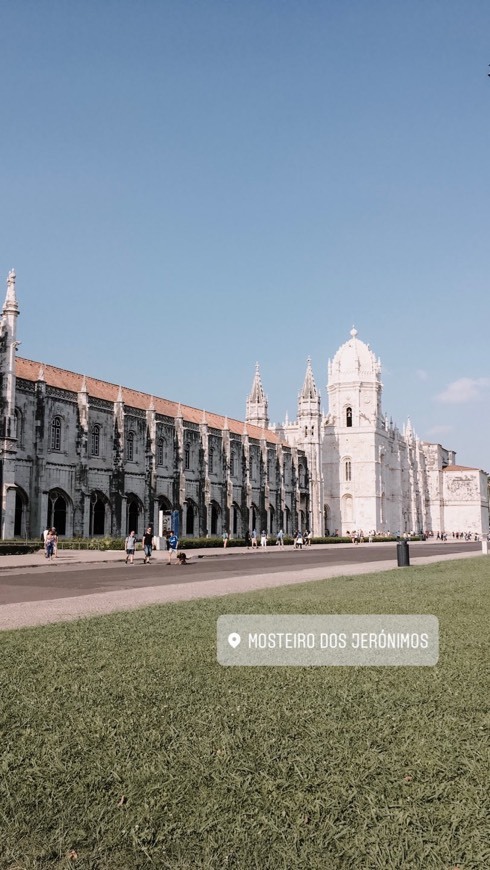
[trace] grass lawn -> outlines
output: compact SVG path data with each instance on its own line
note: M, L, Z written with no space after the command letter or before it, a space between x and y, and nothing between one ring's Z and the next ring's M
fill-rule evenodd
M223 868L354 870L454 870L480 870L490 867L489 818L489 619L490 560L482 557L366 576L342 578L242 595L148 608L141 611L0 634L0 869L37 870L72 867L95 870ZM432 613L440 617L440 663L434 668L222 668L216 662L216 618L223 613Z

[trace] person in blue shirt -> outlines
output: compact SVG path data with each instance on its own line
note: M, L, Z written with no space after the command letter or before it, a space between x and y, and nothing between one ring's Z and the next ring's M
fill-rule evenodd
M168 539L168 564L172 564L172 557L177 554L178 543L178 539L173 530L172 530Z

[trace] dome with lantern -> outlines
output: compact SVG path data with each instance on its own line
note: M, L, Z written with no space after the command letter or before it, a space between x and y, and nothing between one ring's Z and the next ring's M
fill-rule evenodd
M358 332L354 326L350 332L350 338L339 349L328 365L328 374L329 384L338 383L351 383L355 381L372 381L380 383L381 363L367 344L357 338Z

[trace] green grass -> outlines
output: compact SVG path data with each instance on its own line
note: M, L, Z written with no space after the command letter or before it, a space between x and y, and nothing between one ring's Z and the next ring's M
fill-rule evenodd
M0 635L1 723L2 744L0 782L0 870L38 870L71 867L95 870L222 868L274 870L347 868L351 870L445 869L480 870L490 866L489 823L488 609L489 561L485 557L354 578L348 577L243 595L166 606ZM221 668L215 661L216 617L225 612L304 613L432 612L440 618L440 661L436 668Z

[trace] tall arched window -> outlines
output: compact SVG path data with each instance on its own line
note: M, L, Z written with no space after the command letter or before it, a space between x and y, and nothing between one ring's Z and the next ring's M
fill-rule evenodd
M344 478L346 482L350 482L352 479L352 466L351 461L352 460L349 459L345 460L344 469Z
M231 476L235 476L236 472L236 457L235 452L232 451L230 457L230 474Z
M18 446L22 448L23 446L23 419L22 414L18 408L15 409L16 427L16 435Z
M194 521L195 519L194 504L189 500L186 505L186 535L190 536L194 535Z
M56 451L61 451L61 418L57 416L53 418L51 425L51 433L50 446L51 450Z
M352 409L350 406L346 408L346 427L352 427L353 423Z
M100 425L96 424L92 426L91 435L91 454L94 456L99 456L100 452Z
M165 446L165 442L163 438L159 438L157 445L157 465L163 465L164 463Z
M211 448L209 451L208 468L210 474L214 471L214 450Z
M190 445L186 443L184 453L184 466L186 470L190 469Z
M134 461L134 432L129 432L127 436L126 443L126 459L129 461Z

